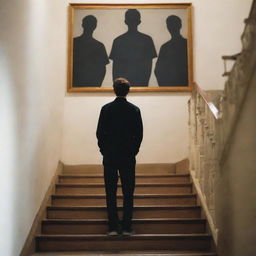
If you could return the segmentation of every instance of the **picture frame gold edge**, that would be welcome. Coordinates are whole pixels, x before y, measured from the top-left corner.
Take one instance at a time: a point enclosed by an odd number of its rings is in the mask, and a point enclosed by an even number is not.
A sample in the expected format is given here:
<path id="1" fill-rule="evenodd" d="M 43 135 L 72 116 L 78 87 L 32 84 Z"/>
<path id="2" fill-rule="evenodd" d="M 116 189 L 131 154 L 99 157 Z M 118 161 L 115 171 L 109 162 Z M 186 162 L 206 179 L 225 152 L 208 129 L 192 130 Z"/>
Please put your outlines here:
<path id="1" fill-rule="evenodd" d="M 69 6 L 68 4 L 68 37 L 67 56 L 68 63 L 67 64 L 67 92 L 69 92 L 72 88 L 72 82 L 73 76 L 72 72 L 73 68 L 72 53 L 73 44 L 72 35 L 73 29 L 72 31 L 73 23 L 73 9 L 70 4 Z"/>
<path id="2" fill-rule="evenodd" d="M 74 8 L 82 8 L 80 9 L 87 8 L 95 8 L 95 9 L 104 7 L 108 8 L 118 8 L 123 9 L 121 8 L 126 8 L 129 6 L 134 9 L 139 6 L 139 7 L 148 8 L 152 8 L 152 7 L 156 8 L 167 7 L 171 7 L 172 9 L 179 8 L 187 8 L 192 5 L 191 1 L 186 3 L 69 3 L 69 7 L 70 6 Z"/>
<path id="3" fill-rule="evenodd" d="M 194 73 L 193 51 L 193 31 L 192 33 L 193 25 L 193 16 L 192 18 L 193 5 L 191 4 L 188 8 L 188 27 L 189 25 L 188 32 L 188 39 L 189 37 L 188 46 L 188 74 L 189 82 L 190 86 L 192 83 L 192 87 L 194 87 Z"/>
<path id="4" fill-rule="evenodd" d="M 189 52 L 188 56 L 189 66 L 188 70 L 189 74 L 189 86 L 183 87 L 184 86 L 162 87 L 131 87 L 130 90 L 131 93 L 136 92 L 189 92 L 193 91 L 194 87 L 193 72 L 193 54 L 192 17 L 192 10 L 193 6 L 191 2 L 186 3 L 150 3 L 151 4 L 143 3 L 131 3 L 127 4 L 121 3 L 75 3 L 69 3 L 68 6 L 68 62 L 67 64 L 68 68 L 67 72 L 68 76 L 67 81 L 68 82 L 67 89 L 67 93 L 78 93 L 107 92 L 112 92 L 114 88 L 110 87 L 72 87 L 72 58 L 72 48 L 73 44 L 72 40 L 72 36 L 73 28 L 72 30 L 73 20 L 73 12 L 74 8 L 82 7 L 87 8 L 89 5 L 92 8 L 99 7 L 97 8 L 102 8 L 107 6 L 111 7 L 120 8 L 121 5 L 123 9 L 129 6 L 135 9 L 137 6 L 147 8 L 152 8 L 161 9 L 162 6 L 168 7 L 172 9 L 181 8 L 188 9 L 188 22 L 189 26 L 188 33 L 189 42 L 188 47 Z"/>
<path id="5" fill-rule="evenodd" d="M 192 86 L 184 87 L 180 86 L 170 87 L 131 87 L 130 90 L 131 93 L 138 92 L 190 92 L 194 89 L 194 85 L 190 85 Z M 80 87 L 71 87 L 73 88 L 69 88 L 67 92 L 70 93 L 75 93 L 77 92 L 82 93 L 101 92 L 112 92 L 114 88 L 110 87 L 92 87 L 88 88 Z"/>

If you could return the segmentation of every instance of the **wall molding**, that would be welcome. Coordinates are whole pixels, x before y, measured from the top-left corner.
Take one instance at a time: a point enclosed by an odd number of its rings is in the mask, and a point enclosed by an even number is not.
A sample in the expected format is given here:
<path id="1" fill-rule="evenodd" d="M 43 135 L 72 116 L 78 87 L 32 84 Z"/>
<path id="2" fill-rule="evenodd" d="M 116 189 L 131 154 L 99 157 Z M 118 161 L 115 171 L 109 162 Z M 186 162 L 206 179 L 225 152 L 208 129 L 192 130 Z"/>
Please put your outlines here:
<path id="1" fill-rule="evenodd" d="M 29 233 L 23 247 L 21 251 L 20 256 L 27 256 L 31 255 L 36 252 L 35 251 L 36 246 L 35 245 L 35 236 L 41 232 L 41 222 L 46 216 L 46 208 L 50 203 L 51 199 L 51 195 L 55 192 L 55 185 L 58 179 L 58 177 L 63 171 L 64 166 L 62 162 L 59 161 L 58 165 L 56 169 L 55 173 L 52 178 L 50 184 L 42 201 L 38 211 L 35 217 Z"/>

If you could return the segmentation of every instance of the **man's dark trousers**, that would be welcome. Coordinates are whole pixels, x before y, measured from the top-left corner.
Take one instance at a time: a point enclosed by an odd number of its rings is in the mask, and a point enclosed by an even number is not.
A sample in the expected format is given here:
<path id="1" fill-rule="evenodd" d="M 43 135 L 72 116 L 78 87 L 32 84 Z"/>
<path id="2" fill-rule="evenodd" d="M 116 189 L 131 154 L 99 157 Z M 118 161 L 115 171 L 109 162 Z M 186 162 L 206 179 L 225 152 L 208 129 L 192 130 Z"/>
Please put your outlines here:
<path id="1" fill-rule="evenodd" d="M 123 159 L 120 161 L 113 161 L 115 162 L 110 161 L 104 157 L 103 163 L 104 165 L 104 175 L 106 196 L 107 208 L 109 223 L 109 230 L 118 230 L 119 220 L 117 206 L 117 185 L 119 176 L 120 176 L 122 188 L 123 198 L 123 208 L 122 229 L 128 231 L 131 229 L 133 210 L 133 197 L 135 185 L 135 166 L 136 162 L 134 157 Z"/>

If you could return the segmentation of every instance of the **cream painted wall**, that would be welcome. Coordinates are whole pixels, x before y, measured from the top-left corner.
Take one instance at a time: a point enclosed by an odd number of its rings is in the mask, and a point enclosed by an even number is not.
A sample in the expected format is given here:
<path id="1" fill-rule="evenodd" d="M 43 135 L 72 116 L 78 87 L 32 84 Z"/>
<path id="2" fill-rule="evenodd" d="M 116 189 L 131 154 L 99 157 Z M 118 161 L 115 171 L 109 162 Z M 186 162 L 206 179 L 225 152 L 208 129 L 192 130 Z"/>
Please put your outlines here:
<path id="1" fill-rule="evenodd" d="M 172 162 L 177 161 L 187 156 L 187 122 L 188 118 L 186 109 L 187 107 L 187 101 L 189 97 L 182 94 L 174 96 L 170 94 L 158 96 L 158 94 L 150 95 L 137 94 L 127 97 L 131 102 L 139 106 L 141 110 L 144 126 L 144 139 L 136 161 L 145 163 L 154 162 Z M 63 161 L 70 164 L 97 163 L 101 163 L 101 156 L 99 152 L 95 135 L 97 126 L 98 116 L 102 105 L 114 99 L 114 96 L 98 96 L 89 97 L 79 96 L 71 96 L 65 99 L 64 109 L 65 115 L 63 129 Z"/>
<path id="2" fill-rule="evenodd" d="M 209 0 L 193 0 L 194 31 L 194 80 L 205 89 L 223 89 L 225 78 L 222 77 L 223 70 L 222 55 L 233 54 L 239 52 L 241 48 L 240 37 L 244 27 L 243 21 L 248 15 L 252 0 L 217 0 L 213 1 Z M 137 158 L 138 162 L 142 163 L 159 162 L 174 162 L 182 159 L 188 157 L 188 119 L 187 102 L 189 98 L 189 94 L 166 93 L 131 93 L 128 99 L 140 107 L 142 112 L 145 130 L 145 134 L 141 150 Z M 63 136 L 62 161 L 69 164 L 101 163 L 101 157 L 96 144 L 95 132 L 99 113 L 101 106 L 114 99 L 111 93 L 93 94 L 83 93 L 85 94 L 66 94 L 64 101 L 64 115 Z M 188 2 L 186 1 L 171 1 L 143 0 L 136 3 L 154 2 L 152 3 L 163 3 Z M 94 3 L 135 3 L 135 1 L 107 1 L 99 0 Z M 63 1 L 63 5 L 60 12 L 65 12 L 68 1 Z M 66 16 L 62 23 L 68 22 Z M 85 3 L 88 1 L 72 1 Z M 63 45 L 65 49 L 66 49 L 65 41 Z"/>
<path id="3" fill-rule="evenodd" d="M 59 1 L 14 0 L 12 1 L 1 1 L 0 14 L 0 107 L 0 196 L 0 256 L 18 256 L 23 246 L 37 212 L 57 166 L 60 156 L 62 127 L 64 87 L 65 81 L 65 55 L 59 47 L 66 35 L 61 28 L 63 24 L 57 19 L 55 14 L 59 7 Z"/>

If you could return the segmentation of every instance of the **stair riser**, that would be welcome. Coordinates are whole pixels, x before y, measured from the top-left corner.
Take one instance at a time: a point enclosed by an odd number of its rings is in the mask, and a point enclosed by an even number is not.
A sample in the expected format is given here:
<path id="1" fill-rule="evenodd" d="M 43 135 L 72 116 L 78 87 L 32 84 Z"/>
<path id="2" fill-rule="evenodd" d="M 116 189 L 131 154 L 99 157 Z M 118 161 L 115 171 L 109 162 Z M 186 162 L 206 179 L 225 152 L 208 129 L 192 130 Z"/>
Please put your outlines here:
<path id="1" fill-rule="evenodd" d="M 210 249 L 210 239 L 201 238 L 203 239 L 195 238 L 188 238 L 178 239 L 174 238 L 162 239 L 138 240 L 129 240 L 131 239 L 122 240 L 108 239 L 101 241 L 94 240 L 88 241 L 83 241 L 83 239 L 70 240 L 66 238 L 65 240 L 59 240 L 48 238 L 47 240 L 43 239 L 43 240 L 37 239 L 37 251 L 80 251 L 84 250 L 93 251 L 103 251 L 108 252 L 130 250 L 187 250 L 206 250 Z"/>
<path id="2" fill-rule="evenodd" d="M 163 174 L 174 174 L 176 173 L 176 169 L 175 165 L 165 164 L 137 164 L 136 167 L 136 173 L 139 174 L 148 174 L 152 175 Z M 103 168 L 102 164 L 97 166 L 64 166 L 63 174 L 71 174 L 69 175 L 78 174 L 85 174 L 83 175 L 90 174 L 103 174 Z"/>
<path id="3" fill-rule="evenodd" d="M 165 205 L 196 205 L 196 198 L 194 197 L 189 197 L 187 198 L 144 198 L 134 199 L 134 204 L 135 206 L 148 205 L 154 206 Z M 98 199 L 96 198 L 76 199 L 70 198 L 72 199 L 52 199 L 52 205 L 55 206 L 105 206 L 106 202 L 105 198 Z M 118 199 L 118 205 L 121 206 L 122 204 L 122 199 Z"/>
<path id="4" fill-rule="evenodd" d="M 134 210 L 134 218 L 142 219 L 145 218 L 200 218 L 201 216 L 200 210 L 201 209 L 198 208 L 194 209 L 174 209 L 170 210 L 166 209 L 144 210 Z M 107 218 L 107 214 L 106 210 L 48 210 L 47 215 L 48 219 L 105 219 Z M 121 218 L 121 212 L 119 215 L 120 215 Z"/>
<path id="5" fill-rule="evenodd" d="M 188 182 L 190 181 L 189 177 L 185 176 L 177 177 L 173 176 L 175 177 L 136 177 L 136 182 L 141 183 L 150 183 L 148 184 L 157 183 L 183 183 Z M 60 179 L 59 177 L 59 182 L 63 184 L 80 184 L 99 183 L 101 184 L 105 182 L 104 181 L 103 177 L 90 177 L 82 178 L 78 177 L 74 178 L 62 177 Z"/>
<path id="6" fill-rule="evenodd" d="M 133 227 L 136 231 L 137 234 L 182 234 L 205 233 L 205 224 L 203 223 L 165 223 L 161 224 L 157 223 L 143 223 L 139 224 L 133 223 Z M 43 224 L 42 229 L 42 234 L 105 234 L 108 230 L 107 223 L 97 224 L 83 224 Z"/>
<path id="7" fill-rule="evenodd" d="M 146 187 L 142 186 L 142 187 L 137 186 L 135 189 L 135 193 L 138 194 L 182 194 L 191 193 L 192 191 L 191 186 L 181 186 L 177 187 L 173 186 L 162 186 Z M 105 193 L 105 189 L 102 185 L 102 187 L 73 187 L 57 186 L 56 190 L 56 194 L 60 195 L 77 194 L 95 195 L 99 194 L 103 194 Z M 121 186 L 120 188 L 119 186 L 117 194 L 121 194 Z"/>
<path id="8" fill-rule="evenodd" d="M 175 174 L 175 171 L 161 170 L 136 170 L 136 174 L 143 175 L 170 175 Z M 103 171 L 98 170 L 98 171 L 75 170 L 76 171 L 65 171 L 61 174 L 66 175 L 103 175 Z"/>
<path id="9" fill-rule="evenodd" d="M 171 175 L 176 174 L 175 170 L 161 169 L 142 169 L 137 167 L 139 166 L 136 166 L 136 174 L 139 175 Z M 103 167 L 102 169 L 90 170 L 76 169 L 78 170 L 64 170 L 62 174 L 65 175 L 103 175 Z"/>

